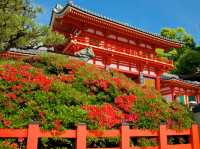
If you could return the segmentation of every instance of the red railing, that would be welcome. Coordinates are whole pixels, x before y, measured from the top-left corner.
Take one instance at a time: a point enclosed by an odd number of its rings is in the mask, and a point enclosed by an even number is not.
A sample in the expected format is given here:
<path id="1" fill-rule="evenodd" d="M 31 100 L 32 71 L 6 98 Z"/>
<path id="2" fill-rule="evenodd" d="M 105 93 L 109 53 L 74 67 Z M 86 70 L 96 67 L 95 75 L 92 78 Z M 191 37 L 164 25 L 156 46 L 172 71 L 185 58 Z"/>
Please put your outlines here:
<path id="1" fill-rule="evenodd" d="M 52 133 L 52 131 L 47 131 L 41 130 L 37 124 L 30 124 L 28 128 L 29 129 L 0 129 L 0 138 L 27 138 L 27 149 L 37 149 L 38 143 L 38 139 L 41 138 L 51 138 L 55 137 L 66 138 L 72 138 L 76 139 L 76 149 L 86 149 L 86 141 L 87 137 L 101 137 L 99 138 L 106 137 L 120 137 L 121 143 L 120 142 L 120 147 L 110 148 L 100 148 L 103 149 L 200 149 L 199 135 L 198 126 L 193 124 L 191 129 L 190 129 L 179 131 L 167 129 L 165 125 L 161 125 L 159 131 L 144 130 L 134 129 L 129 129 L 129 126 L 123 125 L 122 125 L 120 129 L 112 130 L 104 130 L 100 132 L 96 130 L 87 130 L 86 125 L 82 124 L 83 125 L 78 125 L 76 130 L 66 130 L 57 134 Z M 159 141 L 159 146 L 151 147 L 131 147 L 130 144 L 130 138 L 132 137 L 157 137 Z M 183 144 L 169 145 L 167 142 L 167 136 L 184 136 L 182 135 L 187 135 L 191 138 L 189 144 Z M 93 149 L 95 148 L 91 148 L 89 149 Z"/>
<path id="2" fill-rule="evenodd" d="M 28 56 L 35 56 L 32 54 L 28 54 L 17 52 L 3 51 L 5 52 L 0 52 L 0 58 L 6 59 L 9 58 L 17 59 L 22 58 Z"/>
<path id="3" fill-rule="evenodd" d="M 103 49 L 107 50 L 104 52 L 111 52 L 115 54 L 120 54 L 126 56 L 130 56 L 134 57 L 143 61 L 150 61 L 165 64 L 173 66 L 173 61 L 171 60 L 159 58 L 154 55 L 155 54 L 145 53 L 142 49 L 141 51 L 142 47 L 134 47 L 136 48 L 120 46 L 116 44 L 109 43 L 105 41 L 96 41 L 91 39 L 93 38 L 85 37 L 72 37 L 72 41 L 77 43 L 80 44 L 90 45 L 90 46 L 98 49 L 98 47 L 101 51 Z"/>

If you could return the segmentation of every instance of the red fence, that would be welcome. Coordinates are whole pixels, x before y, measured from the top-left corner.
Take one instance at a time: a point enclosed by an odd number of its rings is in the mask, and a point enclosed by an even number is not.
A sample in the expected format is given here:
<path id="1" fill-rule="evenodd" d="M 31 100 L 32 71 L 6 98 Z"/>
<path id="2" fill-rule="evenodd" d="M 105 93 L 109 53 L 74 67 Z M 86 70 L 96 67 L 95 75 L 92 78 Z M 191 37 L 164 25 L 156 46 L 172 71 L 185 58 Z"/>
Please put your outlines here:
<path id="1" fill-rule="evenodd" d="M 134 129 L 129 129 L 129 126 L 122 125 L 120 129 L 114 130 L 106 130 L 102 131 L 99 137 L 120 137 L 121 139 L 121 143 L 120 147 L 112 148 L 103 148 L 106 149 L 200 149 L 199 135 L 198 131 L 198 127 L 197 125 L 193 125 L 191 129 L 183 130 L 184 131 L 179 131 L 167 129 L 165 125 L 161 125 L 159 131 L 142 130 Z M 89 137 L 97 137 L 98 131 L 92 130 L 87 130 L 86 125 L 79 125 L 76 130 L 66 130 L 64 131 L 60 134 L 55 136 L 51 131 L 44 131 L 40 129 L 38 125 L 34 124 L 30 124 L 28 128 L 29 129 L 0 129 L 0 138 L 27 138 L 27 149 L 37 149 L 38 143 L 38 138 L 51 138 L 55 137 L 66 138 L 72 138 L 76 139 L 76 149 L 86 149 L 86 138 Z M 153 147 L 130 147 L 130 138 L 133 137 L 158 137 L 159 139 L 159 146 Z M 167 144 L 167 136 L 181 136 L 184 135 L 188 135 L 191 137 L 190 144 L 181 144 L 171 145 Z"/>
<path id="2" fill-rule="evenodd" d="M 0 58 L 6 59 L 9 58 L 17 59 L 29 56 L 34 56 L 34 54 L 26 53 L 15 52 L 9 51 L 3 51 L 5 52 L 0 52 Z"/>

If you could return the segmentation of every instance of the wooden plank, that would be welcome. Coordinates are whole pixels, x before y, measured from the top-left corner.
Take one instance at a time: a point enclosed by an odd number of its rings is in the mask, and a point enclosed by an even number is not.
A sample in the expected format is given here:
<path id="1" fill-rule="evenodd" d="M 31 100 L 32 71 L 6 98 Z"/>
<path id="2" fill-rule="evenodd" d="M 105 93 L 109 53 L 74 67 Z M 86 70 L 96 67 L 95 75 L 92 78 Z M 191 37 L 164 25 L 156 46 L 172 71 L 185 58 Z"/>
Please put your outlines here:
<path id="1" fill-rule="evenodd" d="M 130 137 L 128 131 L 129 133 L 129 126 L 125 125 L 122 125 L 120 129 L 121 129 L 121 149 L 126 149 L 130 148 Z"/>
<path id="2" fill-rule="evenodd" d="M 132 137 L 146 137 L 144 136 L 150 137 L 159 136 L 159 131 L 146 130 L 132 129 L 130 130 L 129 131 L 129 135 Z"/>
<path id="3" fill-rule="evenodd" d="M 130 149 L 160 149 L 159 146 L 155 146 L 143 147 L 133 146 L 135 147 L 130 147 Z"/>
<path id="4" fill-rule="evenodd" d="M 59 132 L 47 131 L 40 130 L 39 135 L 40 138 L 44 138 L 42 137 L 49 138 L 57 137 L 64 138 L 76 138 L 76 130 L 67 130 Z"/>
<path id="5" fill-rule="evenodd" d="M 191 138 L 192 142 L 192 149 L 200 149 L 200 143 L 199 136 L 199 132 L 198 125 L 194 124 L 193 123 L 191 130 L 191 136 L 192 140 Z"/>
<path id="6" fill-rule="evenodd" d="M 184 135 L 190 135 L 190 129 L 182 130 L 178 131 L 180 130 L 174 130 L 169 129 L 167 130 L 167 134 L 168 136 L 172 135 L 170 136 Z"/>
<path id="7" fill-rule="evenodd" d="M 122 149 L 120 147 L 116 147 L 114 148 L 86 148 L 89 149 Z"/>
<path id="8" fill-rule="evenodd" d="M 28 128 L 28 132 L 27 145 L 27 149 L 37 149 L 38 144 L 38 140 L 39 130 L 39 128 L 40 130 L 39 125 L 35 124 L 30 124 Z"/>
<path id="9" fill-rule="evenodd" d="M 192 145 L 190 144 L 178 144 L 174 145 L 167 145 L 167 149 L 192 149 Z"/>
<path id="10" fill-rule="evenodd" d="M 167 149 L 167 135 L 166 131 L 167 133 L 166 125 L 160 125 L 159 138 L 160 145 L 160 149 Z"/>
<path id="11" fill-rule="evenodd" d="M 120 136 L 120 131 L 118 130 L 101 130 L 103 131 L 99 130 L 90 130 L 89 132 L 88 130 L 87 136 L 90 137 L 116 137 Z"/>
<path id="12" fill-rule="evenodd" d="M 28 132 L 27 129 L 0 129 L 0 138 L 26 138 L 28 136 Z"/>
<path id="13" fill-rule="evenodd" d="M 87 137 L 86 139 L 87 135 L 87 129 L 85 124 L 80 124 L 82 125 L 78 125 L 77 130 L 76 136 L 77 134 L 76 139 L 77 137 L 76 142 L 76 149 L 86 149 L 86 146 L 87 142 L 86 144 Z"/>

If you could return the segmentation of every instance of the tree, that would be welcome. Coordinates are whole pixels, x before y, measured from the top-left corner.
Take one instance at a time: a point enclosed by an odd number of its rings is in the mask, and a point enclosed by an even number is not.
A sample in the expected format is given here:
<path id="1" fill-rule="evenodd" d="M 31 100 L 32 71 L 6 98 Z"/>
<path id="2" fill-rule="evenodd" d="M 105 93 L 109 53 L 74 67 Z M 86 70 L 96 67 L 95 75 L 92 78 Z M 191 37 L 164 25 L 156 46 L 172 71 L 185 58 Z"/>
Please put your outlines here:
<path id="1" fill-rule="evenodd" d="M 183 53 L 184 55 L 185 50 L 190 49 L 195 47 L 195 43 L 193 38 L 190 34 L 186 32 L 184 28 L 180 27 L 176 28 L 165 28 L 161 29 L 161 35 L 170 39 L 176 40 L 182 42 L 183 42 L 183 46 L 180 48 L 176 49 L 172 48 L 169 52 L 177 53 L 173 56 L 174 61 L 176 62 Z"/>
<path id="2" fill-rule="evenodd" d="M 46 26 L 39 25 L 35 23 L 35 19 L 37 14 L 43 11 L 41 7 L 35 7 L 31 4 L 31 0 L 2 0 L 4 1 L 0 1 L 0 49 L 2 50 L 6 49 L 6 50 L 12 47 L 21 48 L 25 48 L 36 46 L 41 43 L 44 45 L 49 46 L 47 45 L 61 44 L 65 42 L 65 38 L 64 36 L 57 33 L 55 33 L 51 32 L 50 28 Z"/>
<path id="3" fill-rule="evenodd" d="M 200 81 L 200 52 L 199 47 L 196 47 L 196 48 L 189 50 L 185 51 L 185 53 L 180 57 L 176 63 L 176 69 L 177 73 L 181 78 L 189 80 Z"/>
<path id="4" fill-rule="evenodd" d="M 181 27 L 173 29 L 174 28 L 163 28 L 161 31 L 161 35 L 165 37 L 183 42 L 183 46 L 180 48 L 176 49 L 172 48 L 168 53 L 170 56 L 170 53 L 175 53 L 172 55 L 171 56 L 175 63 L 176 69 L 171 73 L 175 73 L 178 74 L 181 78 L 185 79 L 196 80 L 200 80 L 199 75 L 200 77 L 200 47 L 196 47 L 193 37 L 186 32 L 184 28 Z"/>
<path id="5" fill-rule="evenodd" d="M 189 50 L 185 52 L 179 59 L 177 65 L 177 69 L 178 73 L 182 75 L 187 74 L 194 74 L 200 72 L 200 52 L 193 50 Z"/>
<path id="6" fill-rule="evenodd" d="M 195 43 L 193 37 L 188 33 L 187 33 L 183 27 L 180 27 L 176 28 L 165 28 L 161 29 L 161 35 L 165 37 L 179 41 L 184 43 L 184 46 L 188 47 L 193 48 L 195 47 Z"/>

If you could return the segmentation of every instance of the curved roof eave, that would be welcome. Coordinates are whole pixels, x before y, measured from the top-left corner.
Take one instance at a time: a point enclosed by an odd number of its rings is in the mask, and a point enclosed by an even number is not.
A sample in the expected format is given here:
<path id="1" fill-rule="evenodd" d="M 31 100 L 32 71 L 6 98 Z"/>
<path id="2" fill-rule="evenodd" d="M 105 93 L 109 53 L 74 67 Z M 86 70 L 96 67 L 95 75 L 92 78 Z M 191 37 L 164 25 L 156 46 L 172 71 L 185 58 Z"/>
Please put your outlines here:
<path id="1" fill-rule="evenodd" d="M 76 5 L 70 3 L 69 2 L 66 6 L 59 10 L 56 10 L 56 8 L 53 9 L 52 12 L 50 23 L 51 28 L 52 26 L 52 24 L 54 20 L 55 15 L 56 16 L 63 16 L 70 8 L 75 9 L 84 13 L 88 13 L 86 14 L 91 15 L 100 19 L 102 19 L 110 22 L 115 24 L 126 28 L 130 30 L 133 30 L 139 33 L 141 33 L 147 36 L 150 36 L 156 38 L 160 38 L 158 39 L 163 40 L 169 42 L 178 46 L 181 47 L 184 43 L 179 41 L 170 39 L 162 36 L 158 34 L 150 32 L 147 32 L 141 29 L 140 29 L 128 24 L 126 24 L 122 22 L 117 21 L 112 19 L 95 13 L 82 8 Z"/>

